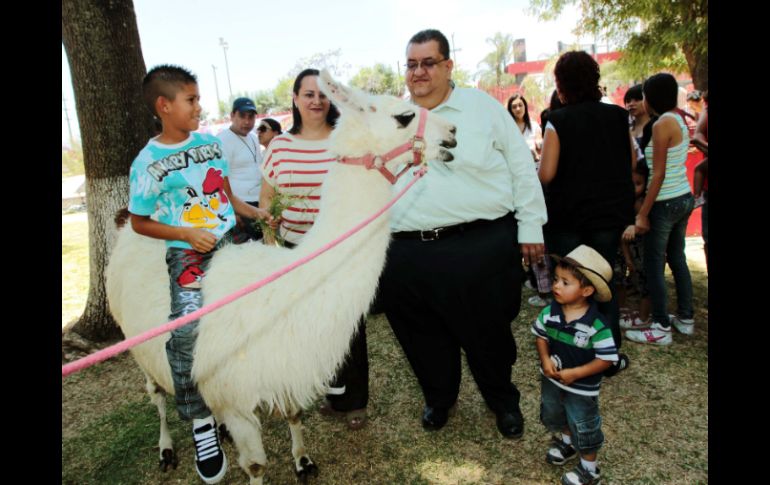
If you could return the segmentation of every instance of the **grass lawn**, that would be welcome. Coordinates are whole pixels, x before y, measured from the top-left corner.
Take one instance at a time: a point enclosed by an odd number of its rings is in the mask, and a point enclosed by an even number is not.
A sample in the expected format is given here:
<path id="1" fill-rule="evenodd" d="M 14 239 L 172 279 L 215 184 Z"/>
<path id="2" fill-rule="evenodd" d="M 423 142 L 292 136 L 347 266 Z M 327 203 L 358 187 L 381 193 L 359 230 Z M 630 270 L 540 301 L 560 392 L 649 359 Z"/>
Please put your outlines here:
<path id="1" fill-rule="evenodd" d="M 538 310 L 525 304 L 532 292 L 524 289 L 522 310 L 512 326 L 520 350 L 512 378 L 522 393 L 521 405 L 526 420 L 524 437 L 516 441 L 505 440 L 497 433 L 493 414 L 488 412 L 465 364 L 457 413 L 441 431 L 429 433 L 422 430 L 419 419 L 423 403 L 419 387 L 384 315 L 370 316 L 367 331 L 370 359 L 370 392 L 369 421 L 364 430 L 349 432 L 342 422 L 321 416 L 313 406 L 304 418 L 306 448 L 320 469 L 312 484 L 524 484 L 557 483 L 564 470 L 544 462 L 549 434 L 539 422 L 539 378 L 537 354 L 529 327 Z M 599 455 L 604 484 L 708 483 L 708 342 L 707 279 L 696 239 L 690 241 L 689 253 L 694 284 L 696 331 L 693 336 L 674 335 L 674 345 L 666 348 L 653 348 L 624 341 L 623 350 L 632 359 L 630 368 L 618 376 L 604 381 L 601 398 L 605 445 Z M 156 409 L 148 400 L 140 370 L 127 353 L 65 378 L 62 384 L 62 484 L 201 484 L 194 470 L 192 445 L 187 423 L 180 422 L 170 402 L 167 407 L 171 431 L 180 460 L 179 468 L 162 474 L 157 467 L 159 426 Z M 88 277 L 86 223 L 71 220 L 63 216 L 63 323 L 78 316 L 84 304 Z M 263 438 L 268 460 L 265 484 L 295 484 L 288 427 L 282 419 L 262 415 Z M 249 480 L 237 464 L 237 452 L 230 443 L 224 445 L 231 465 L 222 484 L 244 484 Z"/>

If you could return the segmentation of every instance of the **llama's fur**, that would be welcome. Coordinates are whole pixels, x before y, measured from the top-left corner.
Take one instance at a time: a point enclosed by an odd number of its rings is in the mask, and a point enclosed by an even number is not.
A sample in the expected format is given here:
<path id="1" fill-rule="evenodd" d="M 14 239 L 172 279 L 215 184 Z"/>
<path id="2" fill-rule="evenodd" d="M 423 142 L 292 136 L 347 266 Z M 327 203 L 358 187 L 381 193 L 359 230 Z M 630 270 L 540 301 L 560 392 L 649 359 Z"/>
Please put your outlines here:
<path id="1" fill-rule="evenodd" d="M 254 484 L 261 484 L 265 461 L 258 420 L 252 412 L 258 407 L 275 410 L 290 418 L 294 456 L 298 474 L 314 466 L 304 451 L 297 415 L 323 392 L 347 353 L 358 320 L 368 309 L 383 267 L 389 236 L 387 217 L 380 218 L 335 248 L 264 287 L 201 318 L 192 372 L 204 399 L 218 419 L 226 424 L 240 452 L 239 462 Z M 211 303 L 270 274 L 323 246 L 383 206 L 393 195 L 392 187 L 378 171 L 335 163 L 323 184 L 321 209 L 313 227 L 293 251 L 256 242 L 226 246 L 215 253 L 203 284 L 204 302 Z M 107 270 L 107 290 L 111 311 L 128 338 L 166 322 L 171 302 L 163 241 L 140 236 L 127 227 L 121 230 Z M 324 71 L 319 78 L 319 86 L 340 110 L 341 116 L 329 142 L 336 156 L 359 156 L 368 153 L 382 154 L 410 139 L 416 132 L 419 115 L 417 107 L 389 96 L 370 96 L 338 84 Z M 173 394 L 173 386 L 165 349 L 166 335 L 151 340 L 132 349 L 133 355 L 148 378 L 148 389 L 155 402 L 160 394 L 157 387 Z M 451 160 L 451 154 L 439 146 L 454 146 L 454 127 L 437 116 L 429 115 L 425 133 L 426 159 Z M 171 441 L 162 422 L 160 452 L 171 449 Z M 387 164 L 392 169 L 413 156 L 410 151 Z M 406 127 L 393 116 L 416 114 Z"/>

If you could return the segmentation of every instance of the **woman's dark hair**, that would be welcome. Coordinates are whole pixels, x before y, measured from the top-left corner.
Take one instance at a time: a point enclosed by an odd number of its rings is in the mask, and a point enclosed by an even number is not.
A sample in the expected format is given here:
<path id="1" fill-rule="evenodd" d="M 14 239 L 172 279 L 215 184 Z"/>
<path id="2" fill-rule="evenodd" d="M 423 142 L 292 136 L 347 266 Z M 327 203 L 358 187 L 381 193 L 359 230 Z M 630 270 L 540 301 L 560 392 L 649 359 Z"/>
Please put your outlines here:
<path id="1" fill-rule="evenodd" d="M 590 55 L 583 51 L 571 51 L 563 54 L 558 60 L 554 69 L 554 73 L 559 91 L 565 99 L 567 105 L 586 101 L 600 101 L 602 93 L 599 87 L 600 70 L 598 64 Z"/>
<path id="2" fill-rule="evenodd" d="M 545 136 L 546 127 L 550 113 L 565 106 L 561 102 L 559 98 L 557 90 L 554 90 L 551 95 L 549 107 L 542 111 L 540 115 L 541 123 L 541 127 L 542 135 Z"/>
<path id="3" fill-rule="evenodd" d="M 528 109 L 528 104 L 524 97 L 521 94 L 517 93 L 512 95 L 509 99 L 507 103 L 507 109 L 509 113 L 513 118 L 515 122 L 517 120 L 512 111 L 512 103 L 517 99 L 521 99 L 524 106 L 525 110 L 523 118 L 526 128 L 530 130 L 532 129 Z"/>
<path id="4" fill-rule="evenodd" d="M 658 116 L 651 114 L 648 122 L 643 128 L 642 136 L 639 145 L 643 153 L 652 137 L 652 127 L 654 123 L 658 120 Z"/>
<path id="5" fill-rule="evenodd" d="M 306 76 L 319 76 L 320 72 L 316 69 L 305 69 L 297 75 L 293 87 L 293 93 L 298 96 L 301 85 L 302 81 Z M 301 115 L 295 103 L 292 101 L 292 111 L 293 123 L 292 128 L 288 131 L 292 134 L 297 134 L 301 131 L 302 125 Z M 339 116 L 339 112 L 333 103 L 330 103 L 330 108 L 325 121 L 331 126 L 334 127 Z"/>
<path id="6" fill-rule="evenodd" d="M 628 89 L 624 96 L 624 104 L 627 104 L 630 100 L 643 101 L 643 88 L 641 84 L 638 84 Z"/>
<path id="7" fill-rule="evenodd" d="M 270 129 L 278 134 L 282 134 L 282 129 L 280 123 L 274 119 L 270 118 L 264 118 L 262 121 L 270 127 Z"/>
<path id="8" fill-rule="evenodd" d="M 665 73 L 659 73 L 649 77 L 644 83 L 643 87 L 644 97 L 647 103 L 658 116 L 677 107 L 678 91 L 679 86 L 675 78 L 671 74 Z"/>

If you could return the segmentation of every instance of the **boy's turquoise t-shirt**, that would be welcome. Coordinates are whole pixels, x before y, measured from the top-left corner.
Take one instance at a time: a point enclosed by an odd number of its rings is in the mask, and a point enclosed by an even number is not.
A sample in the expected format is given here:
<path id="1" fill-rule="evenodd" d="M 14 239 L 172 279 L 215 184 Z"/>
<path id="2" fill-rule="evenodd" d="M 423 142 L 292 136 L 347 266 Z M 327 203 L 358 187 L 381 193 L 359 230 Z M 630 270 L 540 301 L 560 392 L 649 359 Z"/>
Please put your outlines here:
<path id="1" fill-rule="evenodd" d="M 222 142 L 215 136 L 193 132 L 187 140 L 174 145 L 166 145 L 151 139 L 133 161 L 130 171 L 129 211 L 135 215 L 152 216 L 160 222 L 172 226 L 203 228 L 214 234 L 219 239 L 235 225 L 235 213 L 224 191 L 224 179 L 229 173 L 229 167 L 222 149 Z M 167 247 L 192 248 L 186 241 L 166 241 Z"/>

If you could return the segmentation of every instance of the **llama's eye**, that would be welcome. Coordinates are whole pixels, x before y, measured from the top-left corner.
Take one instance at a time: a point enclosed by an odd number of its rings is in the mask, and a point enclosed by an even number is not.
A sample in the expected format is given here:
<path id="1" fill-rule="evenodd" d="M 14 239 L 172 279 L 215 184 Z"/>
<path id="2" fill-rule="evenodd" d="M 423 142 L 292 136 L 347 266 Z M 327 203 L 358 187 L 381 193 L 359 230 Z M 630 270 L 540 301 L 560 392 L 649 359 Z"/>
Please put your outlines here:
<path id="1" fill-rule="evenodd" d="M 413 112 L 401 113 L 403 114 L 393 116 L 400 125 L 398 128 L 406 128 L 415 117 L 415 113 Z"/>

